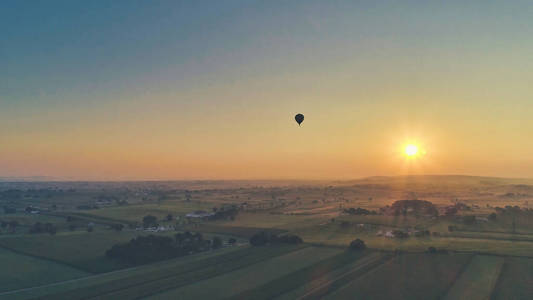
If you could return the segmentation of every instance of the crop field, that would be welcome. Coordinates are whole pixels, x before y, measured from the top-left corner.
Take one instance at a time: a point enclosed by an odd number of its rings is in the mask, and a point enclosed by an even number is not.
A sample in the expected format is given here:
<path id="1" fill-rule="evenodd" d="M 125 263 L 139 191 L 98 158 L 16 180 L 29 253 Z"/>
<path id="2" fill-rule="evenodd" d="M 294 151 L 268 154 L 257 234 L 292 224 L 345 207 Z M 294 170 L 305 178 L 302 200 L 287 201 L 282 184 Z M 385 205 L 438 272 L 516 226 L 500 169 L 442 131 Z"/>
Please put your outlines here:
<path id="1" fill-rule="evenodd" d="M 268 259 L 301 249 L 303 246 L 281 246 L 283 247 L 263 248 L 246 248 L 228 253 L 215 256 L 181 265 L 179 268 L 162 268 L 111 281 L 97 285 L 71 291 L 64 293 L 59 293 L 41 298 L 46 299 L 129 299 L 147 296 L 160 292 L 165 291 L 213 277 L 231 272 L 247 266 L 255 264 Z"/>
<path id="2" fill-rule="evenodd" d="M 498 281 L 494 289 L 491 299 L 505 300 L 510 299 L 533 299 L 533 259 L 513 258 L 506 258 Z"/>
<path id="3" fill-rule="evenodd" d="M 125 267 L 124 265 L 105 257 L 105 251 L 118 242 L 125 242 L 140 234 L 133 232 L 96 231 L 91 233 L 81 232 L 63 233 L 52 236 L 48 235 L 34 235 L 27 237 L 18 237 L 0 238 L 0 245 L 2 246 L 23 253 L 64 263 L 88 272 L 95 273 L 106 272 Z"/>
<path id="4" fill-rule="evenodd" d="M 89 275 L 90 274 L 74 268 L 54 262 L 45 260 L 12 252 L 12 251 L 0 248 L 0 264 L 1 268 L 0 275 L 0 292 L 47 284 L 55 282 L 78 278 Z"/>
<path id="5" fill-rule="evenodd" d="M 214 224 L 200 224 L 202 225 L 188 226 L 183 227 L 183 230 L 197 231 L 200 232 L 216 234 L 223 234 L 235 236 L 240 237 L 249 238 L 255 234 L 261 231 L 268 232 L 274 234 L 278 234 L 286 232 L 286 230 L 273 228 L 244 227 L 230 226 L 222 226 Z"/>
<path id="6" fill-rule="evenodd" d="M 482 256 L 478 255 L 473 258 L 464 271 L 453 285 L 444 299 L 468 299 L 475 300 L 490 299 L 491 294 L 499 276 L 504 260 L 502 257 L 490 256 Z"/>
<path id="7" fill-rule="evenodd" d="M 295 230 L 292 232 L 302 237 L 306 242 L 325 245 L 336 246 L 343 246 L 349 244 L 355 237 L 363 239 L 370 248 L 391 251 L 399 250 L 417 252 L 424 252 L 430 247 L 455 251 L 523 256 L 533 256 L 533 241 L 526 235 L 515 235 L 514 239 L 507 236 L 496 235 L 488 233 L 483 233 L 473 234 L 460 232 L 451 234 L 444 234 L 438 237 L 433 236 L 429 237 L 411 237 L 403 239 L 385 237 L 376 235 L 375 231 L 364 231 L 358 230 L 354 225 L 347 228 L 343 228 L 337 224 L 329 224 L 324 225 Z"/>
<path id="8" fill-rule="evenodd" d="M 196 299 L 201 298 L 222 299 L 233 296 L 245 290 L 250 289 L 274 279 L 310 265 L 339 253 L 342 250 L 331 248 L 325 248 L 309 247 L 280 256 L 266 260 L 248 267 L 242 268 L 233 272 L 195 283 L 173 290 L 152 296 L 148 299 Z"/>
<path id="9" fill-rule="evenodd" d="M 332 292 L 372 269 L 388 260 L 391 256 L 387 254 L 376 252 L 355 252 L 346 251 L 330 259 L 320 262 L 308 269 L 293 273 L 287 276 L 287 278 L 281 278 L 266 285 L 260 289 L 253 290 L 243 294 L 241 298 L 245 300 L 248 295 L 256 296 L 260 299 L 269 299 L 276 295 L 275 299 L 282 300 L 299 299 L 303 298 L 308 299 L 315 299 L 320 298 Z M 286 289 L 280 290 L 279 286 L 286 286 L 290 284 Z M 278 291 L 273 294 L 272 291 Z M 282 279 L 284 283 L 281 283 Z"/>
<path id="10" fill-rule="evenodd" d="M 236 217 L 235 221 L 225 222 L 215 222 L 215 224 L 222 226 L 254 227 L 267 228 L 271 228 L 289 230 L 316 225 L 326 221 L 329 219 L 321 216 L 288 215 L 282 214 L 250 213 L 241 213 Z"/>
<path id="11" fill-rule="evenodd" d="M 72 294 L 79 295 L 87 296 L 89 291 L 93 293 L 97 291 L 99 292 L 108 288 L 114 289 L 122 279 L 126 279 L 130 281 L 137 277 L 142 278 L 146 277 L 150 274 L 154 274 L 154 271 L 161 276 L 168 274 L 173 274 L 176 270 L 183 271 L 187 271 L 192 264 L 198 265 L 214 262 L 213 257 L 217 257 L 216 261 L 226 256 L 230 257 L 233 255 L 241 256 L 250 251 L 247 247 L 229 247 L 215 251 L 203 252 L 192 255 L 136 267 L 94 275 L 90 274 L 87 276 L 74 280 L 69 280 L 51 285 L 47 285 L 3 294 L 0 293 L 0 299 L 16 299 L 18 300 L 31 299 L 48 295 L 60 295 L 74 297 Z M 236 254 L 227 255 L 233 252 Z M 70 295 L 70 291 L 75 291 Z"/>
<path id="12" fill-rule="evenodd" d="M 152 215 L 160 219 L 165 218 L 168 214 L 172 214 L 173 217 L 182 216 L 193 211 L 200 210 L 210 211 L 215 205 L 208 203 L 191 202 L 191 203 L 180 201 L 181 202 L 166 201 L 161 204 L 139 204 L 106 208 L 104 209 L 89 210 L 84 212 L 85 214 L 99 217 L 103 217 L 112 220 L 132 222 L 142 222 L 143 217 L 147 215 Z"/>
<path id="13" fill-rule="evenodd" d="M 393 260 L 381 266 L 341 288 L 335 292 L 327 296 L 326 299 L 348 299 L 359 298 L 363 299 L 369 295 L 374 299 L 435 299 L 443 296 L 458 276 L 463 266 L 469 262 L 471 255 L 449 255 L 409 254 L 399 256 Z"/>
<path id="14" fill-rule="evenodd" d="M 502 180 L 487 181 L 477 178 L 442 178 L 405 178 L 405 182 L 394 178 L 377 178 L 328 184 L 316 182 L 301 186 L 290 184 L 270 186 L 251 183 L 189 182 L 103 183 L 44 183 L 35 188 L 17 189 L 15 182 L 0 193 L 2 206 L 0 236 L 0 299 L 166 299 L 232 298 L 237 299 L 342 299 L 346 298 L 399 299 L 469 298 L 476 299 L 531 299 L 533 294 L 533 224 L 527 200 L 529 188 Z M 217 236 L 222 239 L 223 247 L 198 253 L 145 265 L 137 265 L 106 257 L 104 252 L 114 245 L 152 234 L 173 236 L 178 231 L 201 232 L 205 241 Z M 407 209 L 401 215 L 390 210 L 398 200 L 412 197 L 431 201 L 438 214 L 426 215 Z M 305 242 L 297 245 L 270 244 L 258 247 L 251 246 L 250 238 L 260 231 L 273 235 L 297 235 Z M 146 215 L 154 215 L 162 233 L 151 230 L 134 230 L 130 225 L 139 226 Z M 58 230 L 53 234 L 28 232 L 37 222 L 52 224 Z M 362 239 L 367 248 L 363 251 L 348 251 L 348 245 L 356 239 Z M 229 209 L 218 216 L 184 217 L 188 213 L 201 210 L 214 214 Z M 43 208 L 39 213 L 26 213 L 27 205 Z M 110 230 L 111 225 L 124 224 L 121 231 Z M 445 212 L 451 207 L 460 209 L 449 215 Z M 228 238 L 236 238 L 235 244 L 231 246 Z M 87 231 L 89 222 L 93 228 L 92 232 Z"/>

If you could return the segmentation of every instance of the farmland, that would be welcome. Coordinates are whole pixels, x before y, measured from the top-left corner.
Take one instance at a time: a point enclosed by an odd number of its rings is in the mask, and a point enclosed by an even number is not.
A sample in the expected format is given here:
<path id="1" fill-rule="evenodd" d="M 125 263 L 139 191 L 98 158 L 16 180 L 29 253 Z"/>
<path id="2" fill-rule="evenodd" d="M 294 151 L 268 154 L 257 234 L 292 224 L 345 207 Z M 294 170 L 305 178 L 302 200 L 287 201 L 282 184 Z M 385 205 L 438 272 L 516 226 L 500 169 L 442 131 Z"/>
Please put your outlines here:
<path id="1" fill-rule="evenodd" d="M 203 298 L 212 297 L 219 299 L 231 297 L 245 290 L 250 289 L 314 263 L 327 258 L 340 252 L 338 249 L 309 247 L 304 249 L 263 261 L 248 267 L 242 268 L 236 271 L 183 287 L 178 289 L 155 295 L 148 299 L 175 299 L 179 296 L 182 299 L 193 299 L 197 297 Z M 240 283 L 237 285 L 233 284 L 236 282 Z"/>
<path id="2" fill-rule="evenodd" d="M 472 260 L 468 265 L 463 273 L 462 273 L 446 295 L 446 299 L 489 299 L 500 273 L 504 260 L 502 257 L 476 256 Z"/>
<path id="3" fill-rule="evenodd" d="M 88 275 L 88 273 L 73 268 L 68 266 L 53 262 L 23 255 L 4 249 L 0 248 L 0 264 L 3 270 L 0 274 L 0 292 L 47 284 L 81 277 Z"/>
<path id="4" fill-rule="evenodd" d="M 533 279 L 533 227 L 528 199 L 529 181 L 470 177 L 433 177 L 407 178 L 371 178 L 347 182 L 164 182 L 79 184 L 75 183 L 36 183 L 39 189 L 26 188 L 32 184 L 0 183 L 0 201 L 5 208 L 0 217 L 0 258 L 2 265 L 0 299 L 174 299 L 179 295 L 180 299 L 344 299 L 372 294 L 374 299 L 530 299 L 533 292 L 530 287 Z M 145 264 L 136 264 L 107 256 L 105 252 L 115 245 L 129 243 L 133 238 L 149 236 L 167 237 L 166 242 L 175 243 L 179 237 L 200 237 L 203 245 L 211 245 L 217 237 L 219 246 L 191 250 L 183 256 Z M 251 238 L 262 231 L 268 236 L 298 236 L 304 243 L 292 245 L 280 244 L 250 245 Z M 399 214 L 393 211 L 405 198 L 412 199 L 404 203 L 426 203 L 416 198 L 427 199 L 435 211 L 430 216 L 409 206 Z M 357 238 L 365 242 L 366 250 L 349 250 L 348 245 Z M 45 225 L 54 231 L 36 232 L 37 224 Z"/>
<path id="5" fill-rule="evenodd" d="M 396 258 L 377 268 L 373 271 L 343 287 L 326 298 L 329 299 L 346 299 L 352 297 L 363 298 L 367 295 L 373 294 L 373 299 L 391 299 L 398 296 L 403 299 L 434 299 L 444 295 L 446 291 L 456 278 L 464 265 L 472 258 L 468 255 L 424 255 L 420 254 L 414 255 L 403 255 Z M 387 286 L 386 290 L 383 286 Z"/>

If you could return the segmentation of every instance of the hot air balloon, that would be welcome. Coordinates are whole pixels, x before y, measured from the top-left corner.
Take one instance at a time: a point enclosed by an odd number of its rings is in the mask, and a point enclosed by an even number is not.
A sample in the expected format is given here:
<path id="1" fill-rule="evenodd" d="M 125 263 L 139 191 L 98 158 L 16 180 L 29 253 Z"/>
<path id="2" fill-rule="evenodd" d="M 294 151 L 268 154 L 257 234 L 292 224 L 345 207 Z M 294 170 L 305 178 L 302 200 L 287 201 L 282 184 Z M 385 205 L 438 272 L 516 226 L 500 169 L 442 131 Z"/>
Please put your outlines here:
<path id="1" fill-rule="evenodd" d="M 304 115 L 302 114 L 297 114 L 295 117 L 295 119 L 299 126 L 301 125 L 301 124 L 304 120 Z"/>

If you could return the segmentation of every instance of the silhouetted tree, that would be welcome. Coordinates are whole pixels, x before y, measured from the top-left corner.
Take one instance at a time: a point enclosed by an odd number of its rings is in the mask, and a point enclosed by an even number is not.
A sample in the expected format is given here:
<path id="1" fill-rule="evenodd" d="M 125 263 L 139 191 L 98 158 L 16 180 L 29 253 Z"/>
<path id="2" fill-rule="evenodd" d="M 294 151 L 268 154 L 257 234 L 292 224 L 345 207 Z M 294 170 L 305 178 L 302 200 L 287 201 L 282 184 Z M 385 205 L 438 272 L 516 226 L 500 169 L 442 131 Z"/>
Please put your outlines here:
<path id="1" fill-rule="evenodd" d="M 356 239 L 350 243 L 349 248 L 351 250 L 360 251 L 366 249 L 366 246 L 363 240 L 360 239 Z"/>
<path id="2" fill-rule="evenodd" d="M 213 236 L 212 243 L 212 247 L 213 249 L 217 249 L 221 247 L 222 245 L 222 241 L 219 237 L 215 236 L 214 238 Z"/>
<path id="3" fill-rule="evenodd" d="M 151 215 L 148 215 L 143 218 L 143 226 L 144 228 L 155 227 L 157 226 L 157 219 L 156 217 Z"/>

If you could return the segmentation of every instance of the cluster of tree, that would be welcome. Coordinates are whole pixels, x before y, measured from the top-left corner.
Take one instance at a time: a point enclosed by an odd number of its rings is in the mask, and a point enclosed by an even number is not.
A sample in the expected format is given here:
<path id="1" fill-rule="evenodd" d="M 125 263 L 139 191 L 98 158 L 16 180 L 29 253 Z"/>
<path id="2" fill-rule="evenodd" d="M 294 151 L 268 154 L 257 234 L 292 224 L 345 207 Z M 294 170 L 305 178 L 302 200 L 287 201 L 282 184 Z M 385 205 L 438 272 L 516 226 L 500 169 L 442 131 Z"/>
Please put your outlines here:
<path id="1" fill-rule="evenodd" d="M 154 227 L 158 227 L 160 225 L 157 223 L 157 219 L 156 217 L 151 215 L 146 215 L 148 216 L 143 217 L 143 227 L 146 228 Z"/>
<path id="2" fill-rule="evenodd" d="M 3 228 L 8 228 L 11 232 L 15 232 L 16 227 L 19 225 L 18 221 L 14 220 L 10 220 L 12 221 L 0 221 L 0 227 Z"/>
<path id="3" fill-rule="evenodd" d="M 278 244 L 282 243 L 289 244 L 299 244 L 303 242 L 303 241 L 299 236 L 295 235 L 276 235 L 262 231 L 257 233 L 250 238 L 250 244 L 253 246 L 261 246 L 269 244 Z"/>
<path id="4" fill-rule="evenodd" d="M 472 207 L 460 202 L 456 202 L 454 205 L 448 206 L 444 208 L 444 215 L 447 216 L 454 216 L 460 211 L 471 211 L 472 209 Z"/>
<path id="5" fill-rule="evenodd" d="M 499 207 L 495 207 L 496 212 L 499 214 L 519 215 L 522 214 L 531 214 L 533 213 L 533 209 L 523 208 L 522 208 L 518 206 L 506 206 L 503 208 Z"/>
<path id="6" fill-rule="evenodd" d="M 109 225 L 111 229 L 115 230 L 116 231 L 122 231 L 122 230 L 124 227 L 124 225 L 119 223 L 114 223 Z"/>
<path id="7" fill-rule="evenodd" d="M 203 238 L 202 234 L 198 233 L 193 234 L 189 232 L 175 234 L 174 239 L 167 236 L 156 236 L 154 235 L 142 236 L 132 239 L 129 243 L 115 245 L 110 249 L 106 251 L 106 256 L 115 259 L 127 262 L 135 265 L 142 264 L 183 256 L 194 253 L 222 247 L 222 241 L 219 237 L 215 237 L 211 240 Z"/>
<path id="8" fill-rule="evenodd" d="M 57 230 L 57 228 L 51 223 L 45 223 L 45 224 L 38 222 L 37 222 L 31 226 L 29 230 L 30 235 L 31 234 L 35 234 L 48 233 L 52 235 L 56 234 Z"/>
<path id="9" fill-rule="evenodd" d="M 25 212 L 28 213 L 32 213 L 34 211 L 39 211 L 38 209 L 31 206 L 27 206 L 25 209 Z"/>
<path id="10" fill-rule="evenodd" d="M 354 208 L 344 209 L 343 212 L 348 214 L 355 215 L 375 215 L 378 213 L 375 211 L 371 211 L 363 208 L 357 207 L 359 208 Z"/>
<path id="11" fill-rule="evenodd" d="M 239 206 L 238 208 L 236 205 L 224 206 L 219 209 L 213 208 L 214 214 L 209 217 L 210 220 L 226 220 L 231 219 L 229 220 L 234 220 L 237 215 L 239 211 Z"/>
<path id="12" fill-rule="evenodd" d="M 431 236 L 431 234 L 429 230 L 422 230 L 414 232 L 414 236 L 416 237 L 420 237 Z"/>
<path id="13" fill-rule="evenodd" d="M 392 215 L 397 216 L 402 215 L 406 216 L 407 215 L 438 216 L 438 210 L 432 202 L 423 200 L 399 200 L 394 202 L 391 206 L 387 206 L 380 209 L 387 215 Z"/>
<path id="14" fill-rule="evenodd" d="M 355 251 L 360 251 L 366 249 L 366 245 L 363 240 L 359 239 L 356 239 L 351 242 L 349 246 L 349 249 Z"/>
<path id="15" fill-rule="evenodd" d="M 393 234 L 395 238 L 408 238 L 409 236 L 409 234 L 403 231 L 399 230 L 393 230 L 392 233 Z"/>

